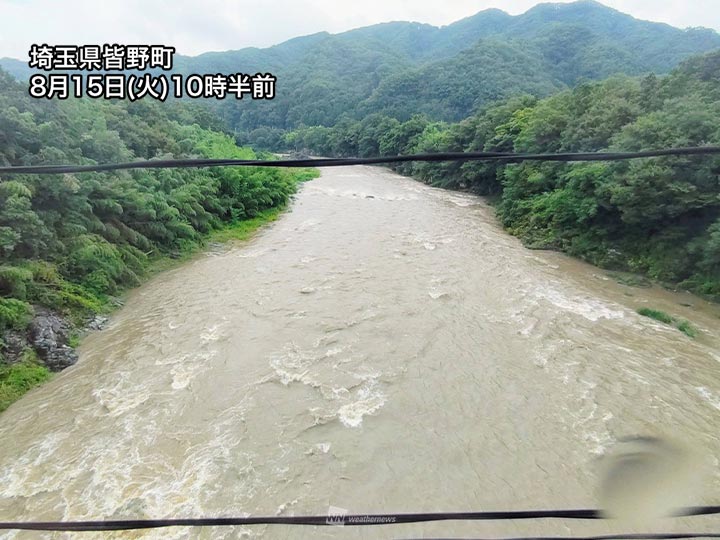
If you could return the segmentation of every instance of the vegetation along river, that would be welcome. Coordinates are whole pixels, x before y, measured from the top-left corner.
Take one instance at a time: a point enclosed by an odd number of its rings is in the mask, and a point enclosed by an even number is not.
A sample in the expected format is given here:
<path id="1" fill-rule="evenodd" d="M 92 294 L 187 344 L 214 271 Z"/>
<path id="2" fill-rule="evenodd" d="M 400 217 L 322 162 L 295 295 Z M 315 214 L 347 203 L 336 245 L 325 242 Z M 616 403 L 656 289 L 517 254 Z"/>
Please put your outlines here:
<path id="1" fill-rule="evenodd" d="M 601 270 L 556 253 L 527 250 L 498 226 L 489 205 L 474 196 L 431 188 L 380 168 L 348 167 L 325 170 L 321 178 L 304 185 L 288 212 L 248 243 L 213 250 L 133 291 L 105 330 L 87 336 L 80 349 L 80 361 L 0 414 L 0 516 L 34 520 L 253 515 L 325 514 L 331 505 L 353 513 L 595 507 L 598 458 L 619 438 L 635 435 L 666 435 L 692 444 L 708 467 L 695 503 L 713 504 L 720 500 L 720 337 L 720 309 L 693 296 L 619 284 Z M 380 538 L 438 535 L 600 534 L 623 529 L 612 522 L 543 522 L 436 523 L 375 528 L 266 526 L 117 533 L 111 538 Z M 646 306 L 690 320 L 699 333 L 695 338 L 635 312 Z M 687 518 L 656 523 L 653 530 L 712 530 L 715 519 Z M 41 538 L 42 534 L 4 531 L 0 538 Z"/>

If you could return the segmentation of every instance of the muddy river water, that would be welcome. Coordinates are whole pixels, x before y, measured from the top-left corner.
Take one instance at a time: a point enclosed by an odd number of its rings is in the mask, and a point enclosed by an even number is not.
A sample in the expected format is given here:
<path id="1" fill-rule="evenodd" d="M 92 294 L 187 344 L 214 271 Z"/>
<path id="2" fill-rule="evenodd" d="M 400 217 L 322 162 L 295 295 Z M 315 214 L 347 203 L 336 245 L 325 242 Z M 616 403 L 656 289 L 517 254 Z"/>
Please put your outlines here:
<path id="1" fill-rule="evenodd" d="M 595 507 L 598 459 L 615 440 L 632 435 L 666 435 L 692 444 L 707 467 L 696 504 L 719 504 L 720 489 L 720 309 L 693 296 L 618 284 L 601 270 L 556 253 L 529 251 L 499 227 L 488 204 L 474 196 L 431 188 L 383 169 L 359 166 L 330 169 L 302 187 L 289 211 L 247 243 L 214 249 L 132 291 L 106 329 L 86 337 L 80 349 L 80 362 L 0 414 L 0 520 L 325 514 L 332 505 L 350 513 L 494 510 Z M 111 535 L 0 532 L 0 538 L 366 538 L 599 534 L 625 530 L 614 522 L 536 521 L 399 525 L 369 528 L 263 526 L 198 529 L 183 528 Z M 701 334 L 693 340 L 674 328 L 635 314 L 644 305 L 690 320 Z M 719 530 L 720 518 L 682 518 L 653 523 L 654 531 Z"/>

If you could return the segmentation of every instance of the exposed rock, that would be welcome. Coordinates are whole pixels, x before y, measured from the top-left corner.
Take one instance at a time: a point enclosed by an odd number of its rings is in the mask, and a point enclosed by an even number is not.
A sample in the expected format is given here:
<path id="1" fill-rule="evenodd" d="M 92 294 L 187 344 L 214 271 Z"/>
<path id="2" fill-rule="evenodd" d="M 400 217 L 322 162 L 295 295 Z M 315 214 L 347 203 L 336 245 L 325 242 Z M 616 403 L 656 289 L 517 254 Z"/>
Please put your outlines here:
<path id="1" fill-rule="evenodd" d="M 3 354 L 7 362 L 12 363 L 19 361 L 23 350 L 29 345 L 26 337 L 23 333 L 15 331 L 10 331 L 2 336 L 4 343 L 3 350 Z"/>
<path id="2" fill-rule="evenodd" d="M 98 331 L 104 329 L 108 321 L 108 317 L 103 316 L 97 315 L 87 322 L 86 327 L 87 330 Z"/>
<path id="3" fill-rule="evenodd" d="M 46 366 L 52 371 L 60 371 L 76 363 L 78 359 L 78 356 L 74 349 L 67 345 L 59 345 L 47 353 L 47 356 L 43 359 Z"/>
<path id="4" fill-rule="evenodd" d="M 56 314 L 44 308 L 36 307 L 35 316 L 30 324 L 28 334 L 31 345 L 48 368 L 53 371 L 59 371 L 76 363 L 79 358 L 73 349 L 67 345 L 70 335 L 71 328 L 68 322 Z"/>

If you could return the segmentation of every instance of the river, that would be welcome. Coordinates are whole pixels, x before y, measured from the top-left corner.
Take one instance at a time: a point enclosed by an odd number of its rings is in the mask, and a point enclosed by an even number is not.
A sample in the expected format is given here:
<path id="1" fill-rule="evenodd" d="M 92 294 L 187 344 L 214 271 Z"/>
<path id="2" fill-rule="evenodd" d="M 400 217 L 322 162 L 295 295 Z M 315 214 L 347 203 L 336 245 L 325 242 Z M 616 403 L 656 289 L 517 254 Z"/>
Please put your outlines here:
<path id="1" fill-rule="evenodd" d="M 696 503 L 720 502 L 720 309 L 690 295 L 618 284 L 601 270 L 557 253 L 529 251 L 499 227 L 488 204 L 472 195 L 435 189 L 377 167 L 327 168 L 320 179 L 304 184 L 288 212 L 246 244 L 214 249 L 132 291 L 106 329 L 88 336 L 80 347 L 80 361 L 0 414 L 0 520 L 34 520 L 255 515 L 325 514 L 331 505 L 352 513 L 595 507 L 599 458 L 616 439 L 634 435 L 666 435 L 691 443 L 708 467 Z M 0 538 L 388 538 L 433 535 L 495 536 L 605 533 L 624 529 L 614 522 L 536 521 L 399 525 L 370 528 L 259 526 L 224 529 L 177 529 L 107 536 L 0 532 Z M 645 305 L 691 320 L 701 333 L 693 340 L 674 328 L 635 314 Z M 719 518 L 687 518 L 658 522 L 655 531 L 720 529 Z"/>

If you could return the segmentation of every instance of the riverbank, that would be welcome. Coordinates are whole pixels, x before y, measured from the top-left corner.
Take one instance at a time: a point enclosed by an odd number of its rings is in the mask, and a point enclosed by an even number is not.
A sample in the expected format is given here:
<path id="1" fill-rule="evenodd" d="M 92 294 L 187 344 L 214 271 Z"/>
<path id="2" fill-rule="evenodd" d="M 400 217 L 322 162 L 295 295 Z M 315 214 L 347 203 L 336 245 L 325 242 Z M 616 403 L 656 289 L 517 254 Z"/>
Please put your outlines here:
<path id="1" fill-rule="evenodd" d="M 610 278 L 621 284 L 642 288 L 654 285 L 669 291 L 679 293 L 689 293 L 708 302 L 720 304 L 720 293 L 716 293 L 712 287 L 702 287 L 686 279 L 669 279 L 665 273 L 652 273 L 648 267 L 641 265 L 638 261 L 645 260 L 638 252 L 630 248 L 623 252 L 614 245 L 586 251 L 573 244 L 564 245 L 555 239 L 551 240 L 538 233 L 538 228 L 534 226 L 526 227 L 518 227 L 503 214 L 503 199 L 499 193 L 487 193 L 473 189 L 464 184 L 454 183 L 439 185 L 426 175 L 426 170 L 419 173 L 401 166 L 390 166 L 389 169 L 396 173 L 421 183 L 453 192 L 470 194 L 482 197 L 493 210 L 498 221 L 507 233 L 518 238 L 526 249 L 533 251 L 541 251 L 562 253 L 605 271 Z M 694 332 L 681 330 L 689 335 Z"/>
<path id="2" fill-rule="evenodd" d="M 108 316 L 123 304 L 122 297 L 132 288 L 126 288 L 117 295 L 101 297 L 97 303 L 84 303 L 85 309 L 77 307 L 64 313 L 47 306 L 34 306 L 34 312 L 25 328 L 8 330 L 0 335 L 0 345 L 4 354 L 0 356 L 0 414 L 26 393 L 52 378 L 53 374 L 74 364 L 78 360 L 75 351 L 84 336 L 93 331 L 101 329 Z M 259 212 L 255 217 L 228 223 L 204 236 L 200 242 L 185 244 L 181 251 L 170 254 L 165 253 L 150 258 L 137 286 L 160 273 L 177 267 L 186 262 L 210 245 L 249 240 L 261 229 L 278 218 L 290 206 L 290 202 Z M 296 183 L 300 184 L 318 177 L 320 173 L 316 168 L 296 171 Z"/>
<path id="3" fill-rule="evenodd" d="M 485 161 L 403 162 L 392 167 L 436 187 L 469 189 L 473 193 L 498 197 L 497 215 L 504 228 L 532 248 L 559 250 L 603 268 L 635 272 L 660 283 L 677 283 L 678 287 L 720 302 L 720 208 L 715 157 L 686 157 L 667 157 L 565 163 L 552 160 L 526 160 L 515 163 Z M 308 153 L 347 157 L 352 156 L 371 157 L 477 151 L 528 154 L 554 154 L 562 152 L 636 152 L 644 150 L 720 144 L 718 133 L 717 82 L 705 76 L 715 69 L 720 56 L 713 54 L 691 60 L 660 79 L 651 74 L 643 79 L 612 77 L 604 81 L 579 84 L 574 89 L 541 99 L 529 96 L 517 96 L 493 103 L 458 123 L 443 123 L 417 114 L 400 122 L 390 111 L 367 115 L 361 120 L 340 122 L 333 127 L 304 126 L 286 134 L 278 144 Z M 697 111 L 703 112 L 692 123 L 685 120 Z"/>
<path id="4" fill-rule="evenodd" d="M 329 504 L 364 514 L 380 507 L 425 511 L 429 493 L 443 492 L 445 508 L 496 506 L 596 507 L 597 456 L 623 436 L 671 434 L 709 457 L 720 455 L 716 404 L 720 403 L 718 306 L 655 287 L 635 288 L 619 284 L 594 267 L 559 253 L 530 251 L 503 231 L 485 201 L 474 196 L 431 188 L 376 167 L 335 167 L 299 190 L 291 210 L 245 245 L 235 249 L 215 248 L 133 290 L 105 330 L 87 335 L 80 349 L 82 361 L 21 399 L 0 416 L 0 475 L 5 481 L 0 513 L 14 520 L 150 519 L 170 515 L 224 515 L 249 511 L 256 515 L 323 514 Z M 582 524 L 552 522 L 510 531 L 500 523 L 486 535 L 599 535 L 620 531 L 610 522 Z M 674 328 L 635 313 L 645 305 L 693 322 L 702 333 L 693 340 Z M 393 526 L 392 536 L 443 536 L 447 525 Z M 692 504 L 711 504 L 718 478 L 706 475 L 707 493 Z M 147 538 L 186 538 L 187 529 L 149 532 Z M 451 532 L 461 536 L 477 535 L 476 524 L 456 524 Z M 258 527 L 249 533 L 274 537 L 282 530 Z M 216 530 L 213 538 L 234 538 L 238 530 Z M 317 529 L 298 530 L 299 538 L 316 538 Z"/>

